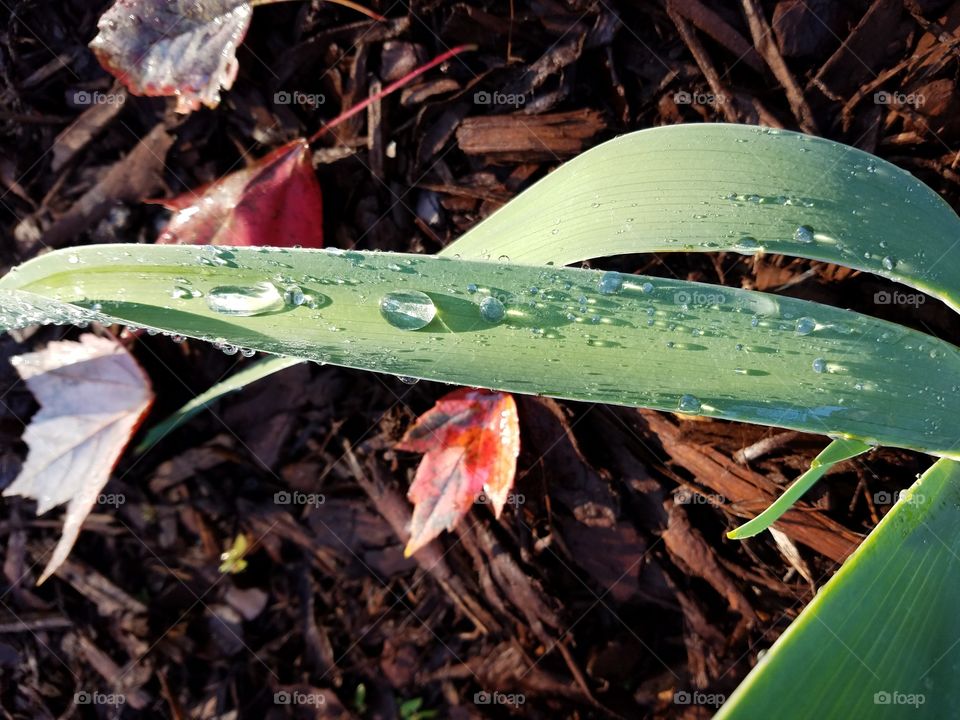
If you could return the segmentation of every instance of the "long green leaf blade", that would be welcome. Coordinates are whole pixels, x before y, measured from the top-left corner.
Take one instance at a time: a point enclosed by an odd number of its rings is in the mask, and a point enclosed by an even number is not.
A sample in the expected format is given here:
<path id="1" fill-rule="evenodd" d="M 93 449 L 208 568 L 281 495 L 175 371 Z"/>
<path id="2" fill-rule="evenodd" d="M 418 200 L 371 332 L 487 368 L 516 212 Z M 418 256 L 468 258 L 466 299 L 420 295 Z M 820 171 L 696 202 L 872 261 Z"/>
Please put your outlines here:
<path id="1" fill-rule="evenodd" d="M 564 164 L 446 248 L 442 255 L 495 260 L 503 254 L 520 263 L 564 265 L 596 257 L 641 252 L 698 251 L 772 252 L 831 262 L 885 276 L 937 296 L 960 310 L 960 218 L 935 192 L 896 166 L 849 146 L 793 132 L 739 125 L 700 124 L 660 127 L 628 134 L 596 147 Z"/>
<path id="2" fill-rule="evenodd" d="M 960 718 L 960 695 L 954 690 L 960 659 L 960 615 L 956 611 L 960 598 L 960 464 L 941 459 L 918 480 L 771 648 L 716 716 L 717 720 L 776 717 L 786 720 L 806 718 Z"/>
<path id="3" fill-rule="evenodd" d="M 80 248 L 48 254 L 27 263 L 0 281 L 0 323 L 76 320 L 66 310 L 100 308 L 105 318 L 284 355 L 406 376 L 566 398 L 682 411 L 828 434 L 960 457 L 949 398 L 960 381 L 960 354 L 952 345 L 906 328 L 858 314 L 803 301 L 728 288 L 638 276 L 621 276 L 612 288 L 597 271 L 477 262 L 404 254 L 110 245 Z M 225 316 L 208 308 L 209 293 L 219 286 L 249 286 L 261 281 L 296 282 L 319 302 L 252 317 Z M 380 312 L 379 302 L 388 292 L 428 292 L 438 316 L 420 331 L 393 327 Z M 487 322 L 479 312 L 480 300 L 498 295 L 506 312 L 499 322 Z M 182 292 L 184 282 L 204 296 Z"/>

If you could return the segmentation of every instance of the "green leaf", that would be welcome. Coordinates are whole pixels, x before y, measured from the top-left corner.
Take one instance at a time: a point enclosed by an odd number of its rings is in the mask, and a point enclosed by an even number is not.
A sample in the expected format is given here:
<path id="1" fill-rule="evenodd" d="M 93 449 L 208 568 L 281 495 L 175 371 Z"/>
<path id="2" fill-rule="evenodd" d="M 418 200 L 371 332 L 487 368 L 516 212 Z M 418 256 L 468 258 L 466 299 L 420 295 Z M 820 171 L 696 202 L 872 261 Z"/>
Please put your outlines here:
<path id="1" fill-rule="evenodd" d="M 695 251 L 769 252 L 827 261 L 888 277 L 936 296 L 960 310 L 960 263 L 955 260 L 960 232 L 960 219 L 942 198 L 910 174 L 877 157 L 836 142 L 792 132 L 741 125 L 701 124 L 660 127 L 628 134 L 594 148 L 564 164 L 443 250 L 444 256 L 495 260 L 504 254 L 514 262 L 564 265 L 600 256 L 644 252 Z"/>
<path id="2" fill-rule="evenodd" d="M 241 369 L 222 382 L 218 383 L 194 398 L 168 417 L 155 425 L 146 433 L 142 441 L 135 449 L 135 454 L 141 454 L 160 441 L 169 433 L 225 395 L 239 390 L 256 381 L 301 362 L 299 358 L 281 357 L 271 357 L 259 361 Z"/>
<path id="3" fill-rule="evenodd" d="M 741 539 L 753 537 L 769 527 L 797 502 L 824 474 L 836 464 L 852 458 L 870 450 L 871 446 L 856 440 L 847 440 L 835 440 L 812 461 L 810 468 L 797 479 L 783 494 L 758 516 L 727 534 L 730 539 Z"/>
<path id="4" fill-rule="evenodd" d="M 941 459 L 916 482 L 771 648 L 715 717 L 719 720 L 774 717 L 786 720 L 806 718 L 960 718 L 960 695 L 956 691 L 956 678 L 960 660 L 960 524 L 960 464 Z"/>
<path id="5" fill-rule="evenodd" d="M 387 253 L 109 245 L 85 247 L 45 254 L 0 279 L 0 324 L 91 319 L 112 320 L 314 361 L 458 384 L 589 401 L 651 407 L 835 435 L 960 457 L 949 399 L 960 380 L 960 354 L 952 345 L 903 327 L 855 313 L 803 301 L 730 288 L 639 276 L 608 276 L 596 271 L 528 266 Z M 297 282 L 315 305 L 265 307 L 265 313 L 243 318 L 214 311 L 207 303 L 227 286 L 252 288 L 263 281 L 275 281 L 271 304 L 287 282 Z M 386 320 L 379 307 L 387 293 L 426 293 L 437 314 L 422 330 L 401 329 Z M 504 303 L 504 317 L 492 322 L 480 312 L 480 302 L 495 297 Z"/>

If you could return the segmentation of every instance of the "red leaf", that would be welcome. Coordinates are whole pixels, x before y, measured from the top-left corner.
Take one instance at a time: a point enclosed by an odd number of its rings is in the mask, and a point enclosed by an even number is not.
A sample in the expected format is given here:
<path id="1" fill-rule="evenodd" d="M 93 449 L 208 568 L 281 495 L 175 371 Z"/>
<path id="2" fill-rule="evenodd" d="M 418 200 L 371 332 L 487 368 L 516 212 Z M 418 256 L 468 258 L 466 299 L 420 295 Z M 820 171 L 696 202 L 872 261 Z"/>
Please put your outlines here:
<path id="1" fill-rule="evenodd" d="M 298 139 L 273 151 L 249 167 L 230 174 L 203 188 L 169 199 L 154 201 L 176 212 L 156 242 L 167 244 L 206 244 L 243 246 L 322 247 L 322 192 L 311 163 L 309 146 L 305 140 Z"/>
<path id="2" fill-rule="evenodd" d="M 148 96 L 177 96 L 177 112 L 184 112 L 199 109 L 201 103 L 213 108 L 220 102 L 219 88 L 230 89 L 239 70 L 235 52 L 247 32 L 253 11 L 251 3 L 244 0 L 200 0 L 188 3 L 165 0 L 118 0 L 98 21 L 99 32 L 90 45 L 102 66 L 119 79 L 133 94 Z"/>
<path id="3" fill-rule="evenodd" d="M 404 554 L 410 556 L 445 530 L 452 530 L 481 494 L 487 495 L 499 519 L 513 485 L 519 448 L 519 423 L 515 401 L 510 394 L 474 389 L 459 389 L 441 398 L 433 408 L 419 418 L 397 445 L 397 449 L 425 453 L 407 495 L 414 505 L 410 538 Z"/>

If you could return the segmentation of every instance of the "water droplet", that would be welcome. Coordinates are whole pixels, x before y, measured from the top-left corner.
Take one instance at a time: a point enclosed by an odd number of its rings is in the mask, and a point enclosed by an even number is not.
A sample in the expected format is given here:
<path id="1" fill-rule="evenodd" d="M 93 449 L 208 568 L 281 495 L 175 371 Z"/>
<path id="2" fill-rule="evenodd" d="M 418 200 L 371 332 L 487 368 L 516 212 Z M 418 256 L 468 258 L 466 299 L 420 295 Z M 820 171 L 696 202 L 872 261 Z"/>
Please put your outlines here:
<path id="1" fill-rule="evenodd" d="M 794 240 L 801 243 L 808 244 L 812 243 L 814 240 L 814 231 L 810 226 L 804 225 L 796 228 L 793 235 Z"/>
<path id="2" fill-rule="evenodd" d="M 598 284 L 598 291 L 602 294 L 609 295 L 619 293 L 623 286 L 623 278 L 621 274 L 617 272 L 610 271 L 604 273 L 600 278 Z"/>
<path id="3" fill-rule="evenodd" d="M 641 291 L 645 294 L 649 294 L 653 292 L 654 288 L 653 284 L 649 282 L 646 282 L 641 285 Z"/>
<path id="4" fill-rule="evenodd" d="M 256 350 L 249 348 L 240 348 L 240 352 L 242 356 L 248 358 L 252 357 L 256 354 Z"/>
<path id="5" fill-rule="evenodd" d="M 498 261 L 501 262 L 506 263 L 510 261 L 510 259 L 508 255 L 503 254 L 498 257 Z"/>
<path id="6" fill-rule="evenodd" d="M 503 303 L 498 299 L 494 297 L 486 297 L 479 303 L 479 311 L 482 318 L 486 321 L 492 323 L 500 322 L 504 318 L 506 310 Z"/>
<path id="7" fill-rule="evenodd" d="M 813 370 L 817 373 L 822 373 L 826 371 L 827 365 L 826 361 L 822 358 L 817 358 L 813 361 L 812 366 Z"/>
<path id="8" fill-rule="evenodd" d="M 283 296 L 285 304 L 296 307 L 304 304 L 306 300 L 306 297 L 302 289 L 296 285 L 292 285 L 285 288 Z"/>
<path id="9" fill-rule="evenodd" d="M 471 283 L 467 285 L 467 289 L 468 293 L 473 294 L 474 294 L 478 291 L 478 287 L 475 283 Z"/>
<path id="10" fill-rule="evenodd" d="M 896 264 L 896 262 L 891 256 L 887 256 L 882 259 L 882 266 L 887 270 L 893 270 Z"/>
<path id="11" fill-rule="evenodd" d="M 796 321 L 796 334 L 803 336 L 811 334 L 816 328 L 816 321 L 809 317 L 802 317 Z"/>
<path id="12" fill-rule="evenodd" d="M 418 378 L 407 376 L 397 376 L 397 379 L 401 382 L 408 385 L 413 385 L 419 382 Z"/>
<path id="13" fill-rule="evenodd" d="M 421 291 L 396 291 L 388 293 L 381 298 L 379 306 L 380 313 L 389 324 L 401 330 L 418 330 L 427 326 L 436 317 L 436 307 L 430 297 Z"/>
<path id="14" fill-rule="evenodd" d="M 208 307 L 215 312 L 228 315 L 243 316 L 255 316 L 277 311 L 285 307 L 284 298 L 273 283 L 264 281 L 251 286 L 219 286 L 210 290 L 206 298 Z"/>
<path id="15" fill-rule="evenodd" d="M 686 393 L 679 399 L 678 408 L 681 412 L 696 413 L 701 409 L 701 402 L 695 397 Z"/>
<path id="16" fill-rule="evenodd" d="M 72 264 L 76 264 L 80 262 L 80 260 L 79 256 L 75 254 L 70 254 L 67 259 L 68 263 Z"/>

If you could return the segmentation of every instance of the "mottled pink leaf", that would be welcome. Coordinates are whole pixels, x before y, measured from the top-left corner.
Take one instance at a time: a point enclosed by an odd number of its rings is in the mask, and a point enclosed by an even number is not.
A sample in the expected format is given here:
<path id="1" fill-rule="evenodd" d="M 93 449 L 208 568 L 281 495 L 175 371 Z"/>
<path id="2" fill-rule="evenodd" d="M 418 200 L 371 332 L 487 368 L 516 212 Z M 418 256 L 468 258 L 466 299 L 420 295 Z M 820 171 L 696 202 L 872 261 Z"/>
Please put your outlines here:
<path id="1" fill-rule="evenodd" d="M 98 21 L 99 32 L 90 45 L 103 67 L 118 78 L 133 94 L 148 96 L 177 96 L 177 111 L 185 113 L 200 108 L 201 104 L 214 107 L 220 102 L 220 89 L 230 89 L 239 69 L 236 52 L 248 29 L 252 14 L 252 3 L 238 0 L 118 0 Z"/>
<path id="2" fill-rule="evenodd" d="M 85 333 L 78 342 L 58 341 L 49 343 L 44 350 L 14 357 L 10 360 L 41 406 L 24 432 L 23 438 L 30 451 L 18 477 L 4 492 L 4 496 L 19 495 L 37 500 L 37 515 L 42 514 L 63 503 L 68 503 L 61 537 L 38 582 L 42 583 L 65 561 L 77 538 L 84 520 L 92 509 L 127 443 L 151 405 L 154 397 L 147 376 L 123 346 L 112 340 Z"/>
<path id="3" fill-rule="evenodd" d="M 519 449 L 519 423 L 515 401 L 510 394 L 474 389 L 460 389 L 446 395 L 416 421 L 397 445 L 398 449 L 425 453 L 407 495 L 414 505 L 410 537 L 405 553 L 408 557 L 447 529 L 451 531 L 481 494 L 486 494 L 498 518 L 507 501 L 514 480 Z"/>

